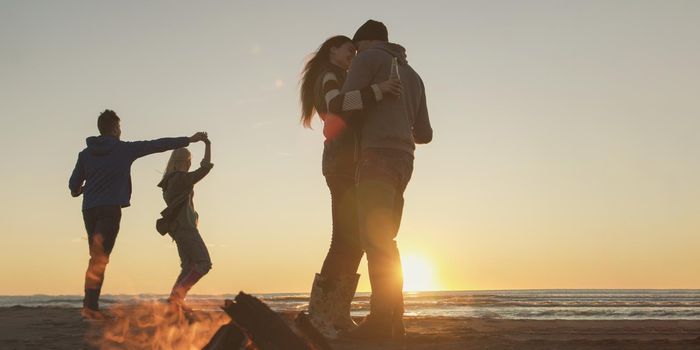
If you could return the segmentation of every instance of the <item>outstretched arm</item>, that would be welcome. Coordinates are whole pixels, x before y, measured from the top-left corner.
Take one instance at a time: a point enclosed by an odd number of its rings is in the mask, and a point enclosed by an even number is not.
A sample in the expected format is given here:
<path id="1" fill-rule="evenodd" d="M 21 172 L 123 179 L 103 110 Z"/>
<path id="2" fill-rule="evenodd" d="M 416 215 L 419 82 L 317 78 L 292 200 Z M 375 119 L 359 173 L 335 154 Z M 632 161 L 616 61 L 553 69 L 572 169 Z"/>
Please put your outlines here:
<path id="1" fill-rule="evenodd" d="M 205 153 L 203 158 L 202 163 L 211 164 L 211 142 L 207 136 L 203 141 L 205 144 Z"/>
<path id="2" fill-rule="evenodd" d="M 205 151 L 204 156 L 200 164 L 200 168 L 186 174 L 186 177 L 189 184 L 194 185 L 207 175 L 213 167 L 213 165 L 211 162 L 211 143 L 208 137 L 203 140 L 205 144 Z"/>
<path id="3" fill-rule="evenodd" d="M 156 139 L 157 140 L 142 141 L 126 142 L 132 154 L 133 159 L 137 159 L 141 157 L 155 153 L 158 153 L 179 148 L 186 147 L 191 143 L 201 141 L 205 138 L 205 134 L 202 132 L 198 132 L 190 137 L 164 138 Z"/>

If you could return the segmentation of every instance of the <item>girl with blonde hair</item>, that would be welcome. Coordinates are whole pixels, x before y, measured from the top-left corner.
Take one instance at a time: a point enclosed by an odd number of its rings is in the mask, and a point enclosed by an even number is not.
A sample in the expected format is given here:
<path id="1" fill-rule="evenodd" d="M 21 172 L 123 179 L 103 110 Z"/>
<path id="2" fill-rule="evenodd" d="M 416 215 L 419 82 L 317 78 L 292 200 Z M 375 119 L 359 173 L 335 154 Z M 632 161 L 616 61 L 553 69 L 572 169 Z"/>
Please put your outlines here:
<path id="1" fill-rule="evenodd" d="M 193 201 L 194 193 L 194 185 L 207 175 L 213 166 L 211 162 L 211 142 L 204 133 L 205 153 L 198 169 L 190 172 L 191 162 L 191 152 L 186 148 L 180 148 L 173 151 L 167 164 L 163 178 L 158 185 L 163 191 L 163 197 L 169 209 L 173 209 L 173 219 L 169 221 L 168 232 L 176 243 L 181 263 L 181 271 L 172 289 L 168 302 L 172 305 L 188 312 L 192 311 L 184 305 L 185 296 L 192 286 L 196 283 L 210 270 L 212 265 L 209 253 L 197 227 L 199 215 L 195 209 Z"/>

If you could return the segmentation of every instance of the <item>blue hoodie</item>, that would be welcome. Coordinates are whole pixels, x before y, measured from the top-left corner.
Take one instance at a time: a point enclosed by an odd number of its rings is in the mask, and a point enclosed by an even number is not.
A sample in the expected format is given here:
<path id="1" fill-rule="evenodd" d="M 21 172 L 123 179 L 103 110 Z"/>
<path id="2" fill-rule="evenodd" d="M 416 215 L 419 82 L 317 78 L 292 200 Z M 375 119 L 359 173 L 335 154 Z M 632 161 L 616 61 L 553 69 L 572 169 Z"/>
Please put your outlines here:
<path id="1" fill-rule="evenodd" d="M 139 158 L 151 154 L 188 146 L 189 142 L 189 137 L 169 138 L 164 138 L 148 141 L 124 142 L 112 136 L 98 136 L 86 138 L 87 147 L 79 153 L 78 159 L 69 181 L 69 187 L 72 193 L 78 192 L 84 181 L 82 210 L 86 210 L 98 206 L 110 206 L 117 205 L 121 207 L 130 207 L 130 198 L 132 190 L 130 172 L 132 163 Z"/>

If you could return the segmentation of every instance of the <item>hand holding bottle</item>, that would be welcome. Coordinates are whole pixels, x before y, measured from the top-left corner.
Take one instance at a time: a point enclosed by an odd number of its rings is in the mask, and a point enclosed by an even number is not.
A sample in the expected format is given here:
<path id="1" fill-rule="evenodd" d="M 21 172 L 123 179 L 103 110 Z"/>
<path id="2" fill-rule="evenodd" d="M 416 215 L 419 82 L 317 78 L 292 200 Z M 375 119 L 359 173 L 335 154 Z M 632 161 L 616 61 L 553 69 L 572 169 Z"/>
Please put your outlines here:
<path id="1" fill-rule="evenodd" d="M 402 89 L 401 80 L 391 78 L 387 80 L 378 84 L 378 86 L 383 95 L 387 95 L 400 96 Z"/>

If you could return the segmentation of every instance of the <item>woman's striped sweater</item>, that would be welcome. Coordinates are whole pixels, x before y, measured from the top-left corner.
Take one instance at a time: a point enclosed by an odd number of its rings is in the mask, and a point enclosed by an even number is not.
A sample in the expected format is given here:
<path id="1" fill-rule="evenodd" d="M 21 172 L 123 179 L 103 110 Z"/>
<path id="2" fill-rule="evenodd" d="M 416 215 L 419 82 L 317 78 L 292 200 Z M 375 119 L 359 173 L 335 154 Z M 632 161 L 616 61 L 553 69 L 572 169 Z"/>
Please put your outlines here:
<path id="1" fill-rule="evenodd" d="M 383 94 L 376 83 L 358 90 L 349 91 L 346 93 L 340 93 L 342 83 L 339 78 L 337 73 L 329 70 L 323 74 L 320 84 L 321 89 L 320 95 L 323 105 L 317 106 L 317 110 L 320 117 L 324 122 L 323 134 L 327 140 L 334 139 L 347 128 L 348 119 L 353 117 L 354 114 L 372 106 L 382 100 Z"/>

